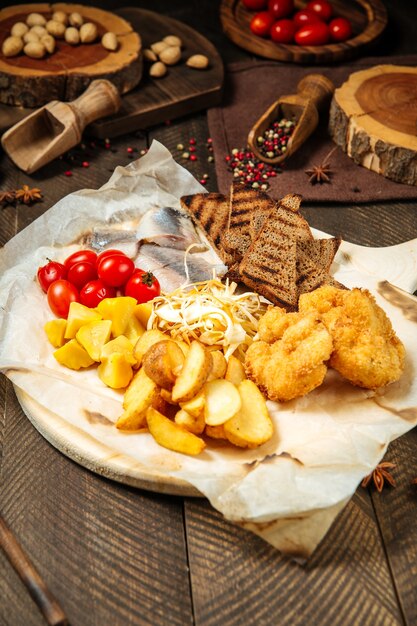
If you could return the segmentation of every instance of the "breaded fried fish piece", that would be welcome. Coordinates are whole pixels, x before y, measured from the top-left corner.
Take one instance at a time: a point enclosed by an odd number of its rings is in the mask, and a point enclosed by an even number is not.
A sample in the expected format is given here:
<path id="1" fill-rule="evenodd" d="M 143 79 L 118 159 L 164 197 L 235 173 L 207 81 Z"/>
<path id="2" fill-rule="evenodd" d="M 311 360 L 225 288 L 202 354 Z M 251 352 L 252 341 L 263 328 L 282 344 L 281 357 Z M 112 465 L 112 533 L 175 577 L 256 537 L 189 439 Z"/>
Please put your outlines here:
<path id="1" fill-rule="evenodd" d="M 255 342 L 248 348 L 245 358 L 245 367 L 248 377 L 253 380 L 269 399 L 279 401 L 286 401 L 305 394 L 311 391 L 322 383 L 327 371 L 326 361 L 330 358 L 332 350 L 332 340 L 330 334 L 318 318 L 317 313 L 287 313 L 278 307 L 273 307 L 268 310 L 260 322 L 259 329 L 260 340 Z"/>
<path id="2" fill-rule="evenodd" d="M 370 389 L 376 389 L 398 380 L 404 370 L 405 348 L 393 329 L 391 322 L 369 291 L 364 289 L 341 290 L 330 286 L 323 286 L 312 292 L 301 295 L 299 301 L 299 310 L 304 313 L 313 312 L 318 315 L 332 336 L 334 347 L 329 364 L 354 385 Z"/>

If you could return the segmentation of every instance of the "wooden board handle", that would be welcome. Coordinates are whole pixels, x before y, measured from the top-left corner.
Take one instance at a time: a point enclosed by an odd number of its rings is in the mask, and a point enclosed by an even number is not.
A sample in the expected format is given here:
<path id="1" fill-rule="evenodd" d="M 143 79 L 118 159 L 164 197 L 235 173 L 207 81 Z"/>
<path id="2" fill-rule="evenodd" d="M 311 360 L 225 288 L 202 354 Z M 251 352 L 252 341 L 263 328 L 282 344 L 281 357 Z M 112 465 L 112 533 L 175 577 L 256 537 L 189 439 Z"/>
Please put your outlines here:
<path id="1" fill-rule="evenodd" d="M 121 101 L 119 93 L 117 89 L 110 81 L 102 79 L 93 80 L 84 93 L 69 104 L 76 116 L 79 126 L 81 134 L 85 126 L 98 119 L 116 113 L 119 109 L 121 105 Z"/>
<path id="2" fill-rule="evenodd" d="M 333 82 L 325 76 L 320 74 L 310 74 L 302 78 L 296 87 L 299 95 L 307 99 L 310 99 L 316 107 L 319 112 L 325 109 L 329 104 L 333 93 L 335 89 Z"/>

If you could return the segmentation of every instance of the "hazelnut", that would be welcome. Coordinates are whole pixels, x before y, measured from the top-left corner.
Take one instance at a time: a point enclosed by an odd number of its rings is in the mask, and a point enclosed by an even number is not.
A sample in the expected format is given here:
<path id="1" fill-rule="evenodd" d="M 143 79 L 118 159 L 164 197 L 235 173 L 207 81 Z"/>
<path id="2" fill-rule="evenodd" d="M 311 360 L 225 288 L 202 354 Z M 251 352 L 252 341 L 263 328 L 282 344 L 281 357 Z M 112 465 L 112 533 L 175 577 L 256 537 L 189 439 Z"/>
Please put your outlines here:
<path id="1" fill-rule="evenodd" d="M 159 41 L 154 43 L 150 46 L 152 51 L 157 55 L 159 55 L 165 48 L 169 47 L 169 43 L 168 45 L 167 43 L 162 41 Z"/>
<path id="2" fill-rule="evenodd" d="M 159 59 L 158 58 L 154 51 L 150 49 L 144 49 L 143 52 L 144 58 L 148 61 L 155 62 Z"/>
<path id="3" fill-rule="evenodd" d="M 153 63 L 150 68 L 149 71 L 150 76 L 154 78 L 158 78 L 162 77 L 166 74 L 167 70 L 167 69 L 164 63 L 159 61 L 160 62 Z"/>
<path id="4" fill-rule="evenodd" d="M 25 23 L 21 22 L 17 22 L 12 26 L 11 31 L 11 36 L 22 37 L 27 32 L 28 32 L 29 28 Z"/>
<path id="5" fill-rule="evenodd" d="M 5 57 L 13 57 L 18 55 L 22 51 L 23 47 L 23 42 L 21 38 L 14 36 L 10 36 L 5 39 L 2 45 L 2 52 Z"/>
<path id="6" fill-rule="evenodd" d="M 53 36 L 49 34 L 45 34 L 40 38 L 40 42 L 45 48 L 48 53 L 52 55 L 55 50 L 56 43 Z"/>
<path id="7" fill-rule="evenodd" d="M 26 24 L 30 27 L 38 25 L 43 26 L 47 25 L 46 24 L 46 20 L 44 16 L 39 13 L 37 13 L 33 12 L 28 15 L 26 19 Z"/>
<path id="8" fill-rule="evenodd" d="M 43 44 L 39 42 L 30 42 L 25 45 L 23 50 L 26 55 L 32 58 L 40 59 L 45 56 L 46 50 Z"/>
<path id="9" fill-rule="evenodd" d="M 64 38 L 66 27 L 62 22 L 55 21 L 53 20 L 49 20 L 46 25 L 47 32 L 56 38 Z"/>
<path id="10" fill-rule="evenodd" d="M 84 20 L 80 13 L 76 12 L 74 12 L 69 15 L 69 24 L 74 27 L 79 28 L 83 25 L 84 21 Z"/>
<path id="11" fill-rule="evenodd" d="M 193 55 L 187 59 L 186 64 L 188 66 L 195 69 L 205 69 L 207 68 L 209 64 L 209 60 L 205 55 L 198 54 L 194 55 Z"/>
<path id="12" fill-rule="evenodd" d="M 23 41 L 24 43 L 37 42 L 39 41 L 39 36 L 34 32 L 32 32 L 31 30 L 29 31 L 23 35 Z"/>
<path id="13" fill-rule="evenodd" d="M 181 47 L 182 45 L 182 40 L 177 36 L 173 35 L 169 35 L 163 38 L 163 42 L 167 43 L 170 46 L 176 46 Z"/>
<path id="14" fill-rule="evenodd" d="M 181 49 L 177 46 L 169 46 L 161 51 L 159 55 L 159 60 L 168 65 L 174 65 L 180 61 L 181 55 Z"/>
<path id="15" fill-rule="evenodd" d="M 108 50 L 113 51 L 117 50 L 118 46 L 118 42 L 117 37 L 114 32 L 106 32 L 103 36 L 101 40 L 101 42 L 104 48 Z"/>
<path id="16" fill-rule="evenodd" d="M 44 26 L 36 25 L 32 27 L 31 27 L 29 32 L 35 33 L 39 38 L 48 33 L 45 27 Z"/>
<path id="17" fill-rule="evenodd" d="M 95 41 L 98 35 L 97 27 L 93 22 L 89 22 L 82 25 L 80 29 L 80 38 L 82 43 L 90 43 Z"/>
<path id="18" fill-rule="evenodd" d="M 65 31 L 65 36 L 64 34 L 65 40 L 66 42 L 71 45 L 78 45 L 80 42 L 80 35 L 78 29 L 74 27 L 67 27 Z"/>
<path id="19" fill-rule="evenodd" d="M 63 11 L 55 11 L 52 15 L 52 20 L 58 22 L 62 23 L 66 25 L 68 22 L 68 15 Z"/>

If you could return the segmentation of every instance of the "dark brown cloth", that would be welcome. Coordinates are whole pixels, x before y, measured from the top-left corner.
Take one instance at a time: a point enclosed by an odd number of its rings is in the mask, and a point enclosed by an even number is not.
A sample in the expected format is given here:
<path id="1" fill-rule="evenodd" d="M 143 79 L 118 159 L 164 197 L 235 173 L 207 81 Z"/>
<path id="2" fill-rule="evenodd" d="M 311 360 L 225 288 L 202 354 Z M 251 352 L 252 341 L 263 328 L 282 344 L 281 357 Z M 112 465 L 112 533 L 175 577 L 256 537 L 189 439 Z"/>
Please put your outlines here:
<path id="1" fill-rule="evenodd" d="M 336 67 L 309 67 L 277 63 L 268 61 L 254 61 L 230 65 L 226 70 L 225 91 L 222 105 L 208 111 L 209 130 L 212 137 L 219 191 L 226 194 L 232 180 L 232 174 L 227 168 L 225 157 L 234 148 L 246 148 L 248 134 L 252 126 L 268 107 L 282 95 L 296 93 L 297 85 L 303 76 L 312 73 L 322 73 L 332 80 L 337 88 L 354 72 L 376 65 L 388 64 L 399 65 L 416 65 L 417 56 L 366 58 Z M 397 183 L 357 165 L 338 146 L 330 156 L 332 174 L 331 183 L 311 184 L 305 171 L 322 163 L 336 145 L 327 131 L 328 114 L 325 114 L 316 130 L 299 150 L 286 162 L 284 171 L 275 178 L 268 179 L 271 185 L 269 192 L 273 197 L 281 197 L 288 193 L 299 193 L 305 202 L 336 202 L 353 203 L 409 199 L 417 199 L 417 186 Z"/>

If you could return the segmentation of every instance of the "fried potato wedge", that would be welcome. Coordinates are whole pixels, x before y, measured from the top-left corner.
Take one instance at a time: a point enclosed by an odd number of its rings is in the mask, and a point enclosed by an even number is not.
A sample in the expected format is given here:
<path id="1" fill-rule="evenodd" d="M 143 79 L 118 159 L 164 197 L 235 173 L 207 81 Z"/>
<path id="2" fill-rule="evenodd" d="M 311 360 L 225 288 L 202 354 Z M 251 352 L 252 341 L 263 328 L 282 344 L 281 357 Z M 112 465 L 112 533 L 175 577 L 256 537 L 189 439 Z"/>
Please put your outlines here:
<path id="1" fill-rule="evenodd" d="M 228 359 L 226 374 L 225 372 L 224 378 L 229 381 L 236 385 L 238 385 L 247 378 L 246 375 L 243 363 L 239 359 L 232 355 Z"/>
<path id="2" fill-rule="evenodd" d="M 123 403 L 124 413 L 121 415 L 116 423 L 116 427 L 122 430 L 135 430 L 146 426 L 146 412 L 155 400 L 158 394 L 158 388 L 155 382 L 147 376 L 145 371 L 142 367 L 134 376 L 126 390 Z"/>
<path id="3" fill-rule="evenodd" d="M 190 346 L 190 349 L 185 359 L 183 367 L 172 389 L 172 398 L 174 402 L 184 402 L 190 400 L 198 393 L 206 381 L 212 368 L 212 359 L 211 354 L 202 344 L 197 341 L 193 341 Z"/>
<path id="4" fill-rule="evenodd" d="M 142 363 L 143 357 L 150 347 L 156 343 L 162 340 L 166 340 L 167 336 L 163 334 L 160 330 L 156 329 L 152 329 L 144 332 L 142 336 L 138 340 L 135 344 L 133 354 L 136 360 L 138 368 Z"/>
<path id="5" fill-rule="evenodd" d="M 194 416 L 189 413 L 184 409 L 180 409 L 176 414 L 174 420 L 176 424 L 183 427 L 190 432 L 198 435 L 202 434 L 206 426 L 205 422 L 204 415 L 202 412 L 199 416 Z"/>
<path id="6" fill-rule="evenodd" d="M 227 370 L 227 363 L 223 353 L 219 350 L 215 350 L 211 352 L 213 364 L 212 365 L 212 369 L 209 375 L 208 380 L 223 379 Z"/>
<path id="7" fill-rule="evenodd" d="M 147 350 L 142 359 L 142 364 L 148 376 L 159 386 L 169 391 L 171 390 L 183 366 L 185 358 L 181 349 L 175 341 L 165 339 L 154 344 Z"/>
<path id="8" fill-rule="evenodd" d="M 207 436 L 213 439 L 216 439 L 227 440 L 223 425 L 214 426 L 206 425 L 204 433 Z"/>
<path id="9" fill-rule="evenodd" d="M 254 448 L 260 446 L 271 438 L 273 433 L 273 424 L 268 412 L 266 401 L 256 384 L 249 380 L 244 380 L 238 385 L 237 389 L 241 398 L 241 409 L 230 419 L 224 423 L 224 431 L 227 438 L 232 444 L 241 447 Z"/>
<path id="10" fill-rule="evenodd" d="M 157 443 L 166 448 L 184 454 L 195 456 L 201 453 L 206 445 L 204 440 L 175 423 L 163 415 L 158 411 L 151 407 L 146 412 L 146 418 L 149 430 Z"/>
<path id="11" fill-rule="evenodd" d="M 204 408 L 206 400 L 205 394 L 204 387 L 197 393 L 197 395 L 185 402 L 180 403 L 181 408 L 185 410 L 190 414 L 195 417 L 199 417 L 200 415 L 204 413 Z"/>
<path id="12" fill-rule="evenodd" d="M 224 379 L 217 379 L 208 382 L 204 385 L 205 399 L 204 415 L 205 419 L 205 423 L 211 426 L 217 426 L 225 423 L 231 418 L 240 410 L 242 402 L 238 389 L 234 384 Z"/>

